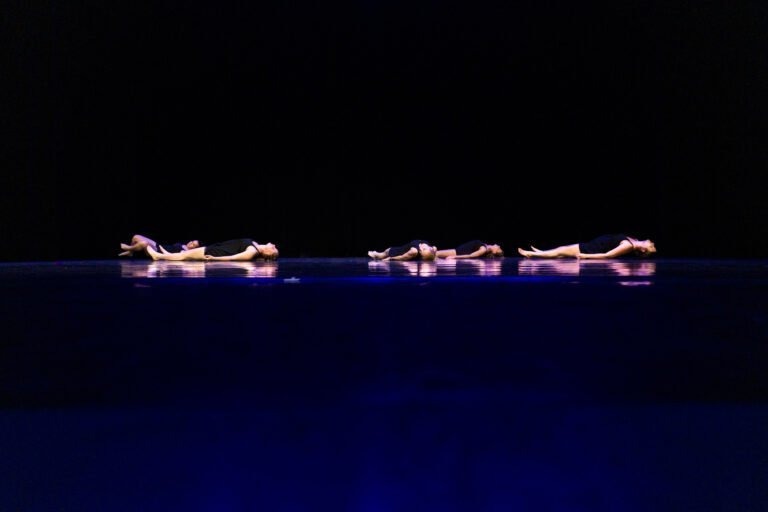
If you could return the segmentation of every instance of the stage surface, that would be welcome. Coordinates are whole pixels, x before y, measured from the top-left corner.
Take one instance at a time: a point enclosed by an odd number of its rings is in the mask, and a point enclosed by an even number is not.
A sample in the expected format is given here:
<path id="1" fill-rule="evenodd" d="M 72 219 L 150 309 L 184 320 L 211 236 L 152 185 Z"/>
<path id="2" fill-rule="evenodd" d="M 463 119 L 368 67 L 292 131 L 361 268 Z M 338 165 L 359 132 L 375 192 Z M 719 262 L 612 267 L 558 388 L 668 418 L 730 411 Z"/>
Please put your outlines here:
<path id="1" fill-rule="evenodd" d="M 125 260 L 0 263 L 2 290 L 0 361 L 0 511 L 39 512 L 231 511 L 440 512 L 553 511 L 768 511 L 768 260 L 530 260 L 508 256 L 502 259 L 425 262 L 375 262 L 365 258 L 283 258 L 275 262 L 161 262 Z"/>

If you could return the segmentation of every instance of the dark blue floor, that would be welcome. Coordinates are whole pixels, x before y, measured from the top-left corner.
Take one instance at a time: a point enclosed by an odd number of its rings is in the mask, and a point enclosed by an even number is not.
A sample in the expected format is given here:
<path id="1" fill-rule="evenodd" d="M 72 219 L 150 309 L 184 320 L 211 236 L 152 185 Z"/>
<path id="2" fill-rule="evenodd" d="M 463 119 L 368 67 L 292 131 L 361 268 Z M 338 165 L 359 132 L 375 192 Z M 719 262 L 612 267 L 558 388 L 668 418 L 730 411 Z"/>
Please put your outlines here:
<path id="1" fill-rule="evenodd" d="M 768 260 L 535 261 L 522 259 L 425 263 L 372 262 L 364 258 L 285 259 L 272 263 L 90 261 L 0 264 L 2 341 L 0 345 L 0 512 L 11 511 L 475 511 L 768 511 Z"/>

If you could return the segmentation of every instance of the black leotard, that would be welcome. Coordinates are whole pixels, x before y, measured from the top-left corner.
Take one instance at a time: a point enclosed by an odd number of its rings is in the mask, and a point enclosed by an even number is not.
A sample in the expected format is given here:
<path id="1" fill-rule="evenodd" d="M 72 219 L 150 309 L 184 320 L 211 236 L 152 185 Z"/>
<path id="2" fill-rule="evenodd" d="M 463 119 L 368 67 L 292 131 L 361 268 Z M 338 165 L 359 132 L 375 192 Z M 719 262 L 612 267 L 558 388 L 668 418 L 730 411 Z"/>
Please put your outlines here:
<path id="1" fill-rule="evenodd" d="M 186 245 L 180 242 L 175 242 L 177 243 L 163 244 L 157 244 L 163 247 L 167 252 L 176 253 L 180 252 L 184 250 L 185 250 L 184 245 Z"/>
<path id="2" fill-rule="evenodd" d="M 241 239 L 234 239 L 210 244 L 205 246 L 204 251 L 204 255 L 219 256 L 231 256 L 242 252 L 252 245 L 253 240 L 248 238 Z"/>
<path id="3" fill-rule="evenodd" d="M 605 253 L 619 246 L 622 241 L 628 239 L 628 236 L 624 234 L 608 234 L 599 236 L 587 242 L 583 242 L 579 243 L 579 249 L 581 253 L 588 254 L 594 254 Z"/>
<path id="4" fill-rule="evenodd" d="M 487 244 L 479 240 L 471 240 L 473 241 L 466 242 L 456 247 L 456 255 L 467 255 L 472 253 L 478 250 L 482 247 L 486 247 Z M 483 256 L 490 255 L 490 251 L 489 251 Z"/>
<path id="5" fill-rule="evenodd" d="M 413 240 L 408 243 L 403 245 L 394 247 L 390 247 L 388 255 L 390 257 L 400 256 L 408 252 L 412 248 L 419 249 L 419 244 L 424 243 L 430 245 L 426 240 Z M 414 259 L 420 259 L 422 255 L 418 254 Z"/>

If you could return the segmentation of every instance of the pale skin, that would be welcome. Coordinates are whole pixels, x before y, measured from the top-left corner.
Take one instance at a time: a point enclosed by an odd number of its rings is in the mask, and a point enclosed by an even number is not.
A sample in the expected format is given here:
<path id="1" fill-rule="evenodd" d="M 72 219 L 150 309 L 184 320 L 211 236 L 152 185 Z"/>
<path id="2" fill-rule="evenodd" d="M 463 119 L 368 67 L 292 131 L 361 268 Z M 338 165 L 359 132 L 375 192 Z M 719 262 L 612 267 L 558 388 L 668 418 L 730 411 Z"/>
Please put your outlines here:
<path id="1" fill-rule="evenodd" d="M 121 243 L 120 245 L 122 252 L 117 256 L 131 256 L 135 253 L 147 250 L 147 248 L 151 248 L 156 251 L 158 250 L 158 244 L 153 240 L 148 237 L 139 234 L 135 234 L 132 238 L 130 244 Z M 199 248 L 200 244 L 198 240 L 192 240 L 183 245 L 185 250 Z"/>
<path id="2" fill-rule="evenodd" d="M 388 248 L 381 252 L 373 251 L 368 251 L 368 256 L 375 260 L 390 261 L 407 261 L 415 259 L 421 255 L 421 259 L 427 261 L 435 260 L 437 252 L 437 247 L 422 243 L 423 244 L 419 244 L 419 248 L 411 247 L 406 253 L 396 256 L 389 257 L 389 248 Z"/>
<path id="3" fill-rule="evenodd" d="M 194 260 L 198 261 L 202 260 L 207 261 L 248 261 L 260 256 L 267 258 L 276 256 L 277 252 L 276 246 L 273 243 L 261 244 L 254 242 L 243 251 L 234 255 L 220 256 L 205 255 L 205 247 L 199 247 L 177 253 L 171 253 L 166 251 L 159 245 L 160 252 L 155 250 L 148 246 L 147 251 L 153 260 L 184 261 Z"/>
<path id="4" fill-rule="evenodd" d="M 579 244 L 572 244 L 560 246 L 549 250 L 541 250 L 531 245 L 531 250 L 525 250 L 518 247 L 518 253 L 527 258 L 568 258 L 591 259 L 605 259 L 616 258 L 634 253 L 638 253 L 642 255 L 649 255 L 656 252 L 656 248 L 654 242 L 647 240 L 639 240 L 631 238 L 620 241 L 619 245 L 609 251 L 602 253 L 581 253 Z"/>
<path id="5" fill-rule="evenodd" d="M 500 256 L 504 254 L 500 246 L 496 244 L 490 244 L 483 246 L 469 254 L 461 255 L 457 255 L 455 248 L 436 250 L 436 258 L 453 259 L 465 259 L 482 258 L 489 254 L 493 256 Z"/>

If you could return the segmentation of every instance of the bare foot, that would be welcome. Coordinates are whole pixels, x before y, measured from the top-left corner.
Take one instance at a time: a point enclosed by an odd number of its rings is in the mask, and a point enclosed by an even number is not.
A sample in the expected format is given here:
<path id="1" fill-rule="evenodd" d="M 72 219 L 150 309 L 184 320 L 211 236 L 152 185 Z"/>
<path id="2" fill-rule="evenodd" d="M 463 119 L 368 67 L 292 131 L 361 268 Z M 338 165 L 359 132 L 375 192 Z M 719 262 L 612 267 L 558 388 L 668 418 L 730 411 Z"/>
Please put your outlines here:
<path id="1" fill-rule="evenodd" d="M 132 246 L 129 245 L 124 243 L 121 243 L 120 246 L 121 249 L 126 252 L 132 252 Z"/>
<path id="2" fill-rule="evenodd" d="M 519 254 L 527 258 L 530 258 L 533 252 L 525 250 L 521 248 L 518 248 L 517 250 Z"/>
<path id="3" fill-rule="evenodd" d="M 129 250 L 126 250 L 122 252 L 117 255 L 121 257 L 128 256 L 132 256 L 133 254 L 133 252 Z"/>
<path id="4" fill-rule="evenodd" d="M 368 256 L 375 260 L 380 260 L 384 257 L 384 253 L 380 253 L 375 251 L 368 251 Z"/>

